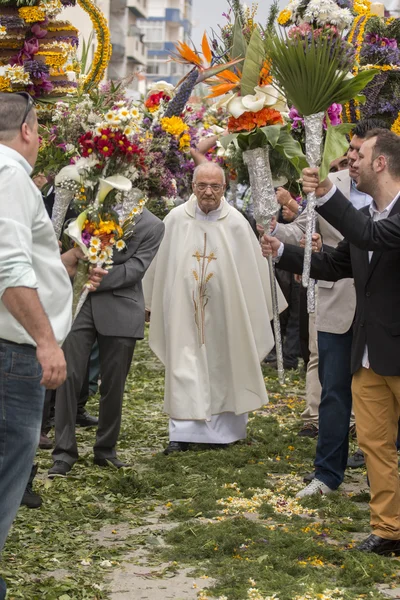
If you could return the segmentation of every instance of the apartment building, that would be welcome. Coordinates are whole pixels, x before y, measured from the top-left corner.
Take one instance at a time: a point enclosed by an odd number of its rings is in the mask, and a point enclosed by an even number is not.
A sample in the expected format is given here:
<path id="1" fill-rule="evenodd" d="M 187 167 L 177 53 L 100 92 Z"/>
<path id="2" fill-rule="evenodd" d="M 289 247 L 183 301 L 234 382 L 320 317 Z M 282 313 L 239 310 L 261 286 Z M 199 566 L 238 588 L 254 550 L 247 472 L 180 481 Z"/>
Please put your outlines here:
<path id="1" fill-rule="evenodd" d="M 161 79 L 176 85 L 187 70 L 185 66 L 172 62 L 169 58 L 177 41 L 189 41 L 192 28 L 192 0 L 147 0 L 147 18 L 138 18 L 137 25 L 143 34 L 143 40 L 147 49 L 147 65 L 146 74 L 147 84 Z"/>
<path id="2" fill-rule="evenodd" d="M 113 51 L 107 74 L 108 79 L 116 80 L 127 77 L 133 73 L 136 75 L 128 88 L 132 95 L 139 97 L 145 90 L 145 75 L 147 59 L 147 49 L 143 40 L 143 34 L 138 26 L 138 20 L 147 19 L 147 6 L 148 0 L 96 0 L 96 3 L 102 11 L 108 21 L 111 33 L 111 40 Z M 92 29 L 92 25 L 90 19 L 79 6 L 66 9 L 62 18 L 69 19 L 79 30 L 82 39 L 89 40 Z M 94 43 L 91 52 L 94 53 Z"/>

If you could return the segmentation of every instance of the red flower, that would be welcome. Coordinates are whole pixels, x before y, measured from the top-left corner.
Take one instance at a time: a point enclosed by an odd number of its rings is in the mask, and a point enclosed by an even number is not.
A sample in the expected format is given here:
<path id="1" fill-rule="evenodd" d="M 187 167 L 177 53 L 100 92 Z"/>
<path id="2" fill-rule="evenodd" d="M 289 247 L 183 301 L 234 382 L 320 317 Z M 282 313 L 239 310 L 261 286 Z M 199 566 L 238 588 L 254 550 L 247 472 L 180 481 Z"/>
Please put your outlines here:
<path id="1" fill-rule="evenodd" d="M 100 139 L 97 144 L 97 147 L 99 151 L 102 155 L 106 157 L 110 157 L 113 153 L 115 149 L 114 145 L 108 140 L 104 140 Z"/>
<path id="2" fill-rule="evenodd" d="M 95 147 L 95 140 L 93 140 L 92 132 L 88 132 L 84 134 L 79 138 L 79 144 L 81 145 L 82 149 L 82 154 L 85 158 L 86 157 L 90 156 L 94 151 Z"/>
<path id="3" fill-rule="evenodd" d="M 168 95 L 164 92 L 160 91 L 150 95 L 146 100 L 145 103 L 146 108 L 157 108 L 160 104 L 162 100 L 167 101 L 171 99 L 169 95 Z"/>

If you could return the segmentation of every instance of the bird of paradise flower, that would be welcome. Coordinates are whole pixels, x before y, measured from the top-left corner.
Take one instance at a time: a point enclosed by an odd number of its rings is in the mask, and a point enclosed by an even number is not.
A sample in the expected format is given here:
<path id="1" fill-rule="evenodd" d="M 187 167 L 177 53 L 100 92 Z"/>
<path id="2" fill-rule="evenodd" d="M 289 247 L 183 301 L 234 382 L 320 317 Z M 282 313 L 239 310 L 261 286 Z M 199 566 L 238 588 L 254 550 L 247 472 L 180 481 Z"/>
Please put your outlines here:
<path id="1" fill-rule="evenodd" d="M 193 291 L 194 315 L 196 326 L 198 331 L 199 345 L 201 346 L 205 344 L 205 311 L 209 298 L 207 291 L 207 285 L 208 283 L 214 275 L 214 273 L 208 271 L 211 263 L 217 259 L 214 252 L 210 252 L 207 256 L 207 234 L 204 232 L 204 244 L 202 253 L 198 250 L 192 255 L 196 260 L 196 269 L 193 269 L 192 274 L 196 283 Z"/>

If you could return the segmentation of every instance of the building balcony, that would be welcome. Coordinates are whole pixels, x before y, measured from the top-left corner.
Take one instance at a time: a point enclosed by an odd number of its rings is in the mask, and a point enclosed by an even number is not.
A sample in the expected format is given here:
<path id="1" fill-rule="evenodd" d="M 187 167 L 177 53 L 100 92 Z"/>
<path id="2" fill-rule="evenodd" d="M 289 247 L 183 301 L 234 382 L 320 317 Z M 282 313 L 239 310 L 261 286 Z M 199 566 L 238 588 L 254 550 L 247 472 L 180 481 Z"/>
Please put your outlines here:
<path id="1" fill-rule="evenodd" d="M 137 35 L 130 35 L 131 32 L 129 30 L 129 34 L 126 39 L 126 55 L 128 59 L 132 60 L 135 64 L 140 65 L 145 65 L 147 61 L 147 49 L 145 45 L 141 40 L 141 37 Z"/>
<path id="2" fill-rule="evenodd" d="M 174 23 L 175 24 L 180 25 L 182 20 L 181 13 L 182 12 L 178 9 L 172 8 L 167 8 L 169 9 L 165 9 L 165 20 L 170 23 Z"/>
<path id="3" fill-rule="evenodd" d="M 128 7 L 133 13 L 137 18 L 147 18 L 147 0 L 126 0 L 126 1 Z"/>
<path id="4" fill-rule="evenodd" d="M 122 44 L 112 42 L 112 59 L 117 60 L 122 60 L 124 59 L 126 50 L 124 45 Z"/>

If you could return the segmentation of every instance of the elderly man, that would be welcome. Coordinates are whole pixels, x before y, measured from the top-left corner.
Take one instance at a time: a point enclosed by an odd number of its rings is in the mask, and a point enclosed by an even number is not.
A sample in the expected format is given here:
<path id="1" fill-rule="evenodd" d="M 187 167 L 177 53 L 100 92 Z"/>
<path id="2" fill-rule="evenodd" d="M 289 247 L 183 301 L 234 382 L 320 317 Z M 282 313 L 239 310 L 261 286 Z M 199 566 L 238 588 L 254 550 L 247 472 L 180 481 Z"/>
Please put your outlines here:
<path id="1" fill-rule="evenodd" d="M 400 258 L 400 246 L 390 243 L 391 252 L 361 250 L 344 239 L 333 252 L 313 254 L 311 276 L 333 281 L 353 276 L 356 290 L 356 312 L 354 321 L 351 360 L 353 400 L 360 446 L 365 455 L 371 490 L 371 524 L 373 533 L 357 547 L 360 551 L 400 555 L 400 485 L 396 444 L 400 411 L 400 350 L 399 327 L 396 318 L 400 296 L 400 276 L 398 266 Z M 363 248 L 370 247 L 369 239 L 379 227 L 380 232 L 393 230 L 399 221 L 400 203 L 400 170 L 398 158 L 400 151 L 400 138 L 390 131 L 378 129 L 368 132 L 354 167 L 358 171 L 357 189 L 374 197 L 371 206 L 363 209 L 364 217 L 358 219 L 357 210 L 346 210 L 351 228 L 358 229 L 357 238 Z M 283 245 L 275 238 L 263 236 L 263 250 L 266 255 L 272 251 L 280 257 L 280 266 L 288 270 L 298 272 L 302 269 L 303 251 L 295 247 Z M 350 207 L 329 180 L 319 183 L 316 171 L 304 170 L 304 191 L 315 191 L 320 204 L 338 201 Z M 319 481 L 320 493 L 329 493 L 329 487 Z M 375 223 L 373 229 L 371 221 L 380 221 L 390 216 L 391 223 Z M 328 207 L 320 211 L 331 220 Z M 337 226 L 343 223 L 343 209 L 341 217 Z M 371 243 L 373 248 L 382 246 Z"/>
<path id="2" fill-rule="evenodd" d="M 247 412 L 259 408 L 268 401 L 260 364 L 274 344 L 270 323 L 272 317 L 269 272 L 251 227 L 242 215 L 224 200 L 225 180 L 223 169 L 213 163 L 203 163 L 196 168 L 193 181 L 193 194 L 188 202 L 172 210 L 165 220 L 166 232 L 158 254 L 146 277 L 145 286 L 146 307 L 151 311 L 150 346 L 166 367 L 165 396 L 165 410 L 170 416 L 170 443 L 165 453 L 187 450 L 189 443 L 227 444 L 246 437 Z M 281 307 L 285 308 L 283 297 L 280 293 Z"/>
<path id="3" fill-rule="evenodd" d="M 39 145 L 38 124 L 32 100 L 28 94 L 16 94 L 0 94 L 0 240 L 0 330 L 1 382 L 0 407 L 2 417 L 0 421 L 0 551 L 4 545 L 9 529 L 17 511 L 30 474 L 33 460 L 39 440 L 45 388 L 53 389 L 61 385 L 66 376 L 66 363 L 60 347 L 71 326 L 72 296 L 70 277 L 74 275 L 79 257 L 74 249 L 60 257 L 58 243 L 38 190 L 29 176 L 36 161 Z M 91 282 L 97 287 L 104 271 L 98 269 Z M 5 598 L 6 590 L 4 581 L 0 577 L 0 600 Z"/>

